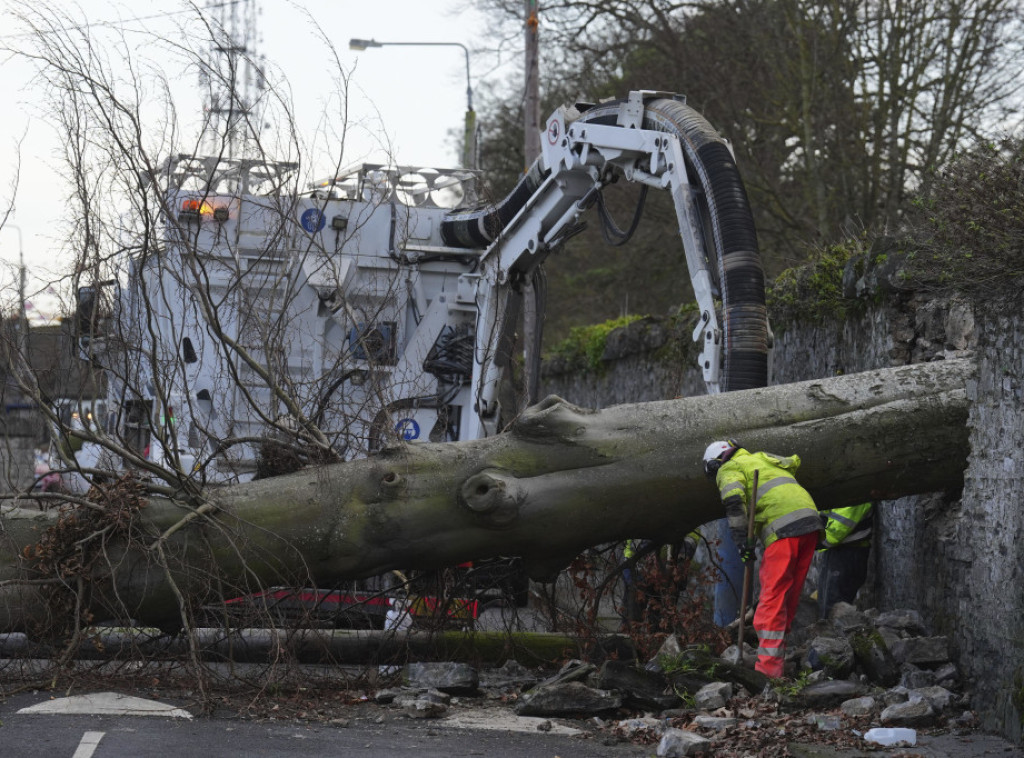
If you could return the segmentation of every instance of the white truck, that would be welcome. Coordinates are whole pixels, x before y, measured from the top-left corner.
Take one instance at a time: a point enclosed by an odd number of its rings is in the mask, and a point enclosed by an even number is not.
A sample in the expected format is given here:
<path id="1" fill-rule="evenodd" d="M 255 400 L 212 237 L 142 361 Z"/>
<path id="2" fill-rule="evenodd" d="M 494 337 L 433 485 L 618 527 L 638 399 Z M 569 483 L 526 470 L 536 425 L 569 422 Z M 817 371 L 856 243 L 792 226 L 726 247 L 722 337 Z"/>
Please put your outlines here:
<path id="1" fill-rule="evenodd" d="M 293 189 L 296 164 L 181 156 L 167 161 L 160 175 L 145 178 L 160 185 L 162 228 L 144 229 L 124 269 L 78 292 L 81 355 L 102 368 L 107 378 L 106 427 L 87 431 L 80 462 L 87 471 L 126 466 L 200 485 L 252 479 L 274 454 L 299 461 L 360 458 L 397 439 L 412 443 L 470 440 L 495 434 L 514 415 L 501 391 L 508 374 L 523 293 L 537 298 L 528 305 L 543 309 L 543 287 L 534 285 L 540 263 L 574 232 L 607 183 L 621 179 L 670 192 L 701 319 L 692 337 L 703 345 L 699 361 L 709 392 L 763 386 L 767 381 L 770 334 L 765 309 L 763 272 L 747 197 L 728 145 L 680 96 L 637 90 L 621 101 L 561 108 L 548 119 L 542 138 L 542 154 L 511 193 L 499 203 L 481 203 L 476 172 L 363 165 L 330 177 L 300 192 Z M 533 344 L 526 375 L 534 374 L 539 350 Z"/>

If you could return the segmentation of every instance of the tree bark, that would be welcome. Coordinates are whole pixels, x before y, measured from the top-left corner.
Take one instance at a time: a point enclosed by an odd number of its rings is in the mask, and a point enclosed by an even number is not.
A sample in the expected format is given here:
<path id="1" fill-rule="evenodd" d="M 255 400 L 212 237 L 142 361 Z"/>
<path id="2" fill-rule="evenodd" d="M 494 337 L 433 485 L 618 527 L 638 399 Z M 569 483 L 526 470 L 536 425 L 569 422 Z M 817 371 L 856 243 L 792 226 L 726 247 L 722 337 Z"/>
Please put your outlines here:
<path id="1" fill-rule="evenodd" d="M 345 462 L 211 492 L 199 515 L 186 503 L 154 496 L 135 516 L 134 539 L 104 541 L 102 569 L 91 570 L 89 604 L 117 603 L 139 621 L 169 627 L 181 622 L 181 604 L 193 607 L 274 585 L 331 587 L 341 580 L 380 574 L 392 569 L 438 568 L 495 556 L 522 556 L 532 578 L 549 579 L 586 547 L 631 537 L 675 541 L 698 525 L 723 516 L 715 487 L 702 474 L 702 451 L 711 440 L 732 437 L 748 448 L 802 456 L 798 477 L 822 508 L 960 487 L 968 453 L 967 387 L 975 367 L 969 360 L 951 360 L 711 396 L 616 406 L 595 413 L 551 396 L 525 412 L 505 434 L 464 443 L 402 445 L 365 460 Z M 39 587 L 10 581 L 34 577 L 32 562 L 22 556 L 22 547 L 35 543 L 50 514 L 8 510 L 0 521 L 0 630 L 22 629 L 45 608 Z"/>

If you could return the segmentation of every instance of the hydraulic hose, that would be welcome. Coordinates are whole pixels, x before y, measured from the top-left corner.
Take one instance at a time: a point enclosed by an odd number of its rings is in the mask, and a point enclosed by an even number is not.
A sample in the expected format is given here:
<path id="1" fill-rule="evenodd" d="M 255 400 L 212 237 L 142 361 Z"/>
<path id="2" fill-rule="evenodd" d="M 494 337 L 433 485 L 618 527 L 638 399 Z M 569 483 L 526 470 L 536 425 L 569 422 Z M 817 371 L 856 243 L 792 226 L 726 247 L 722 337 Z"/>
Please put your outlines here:
<path id="1" fill-rule="evenodd" d="M 541 161 L 538 157 L 512 190 L 500 203 L 467 210 L 459 210 L 447 215 L 442 223 L 441 233 L 444 244 L 451 247 L 470 248 L 474 249 L 487 247 L 500 233 L 535 193 L 542 183 L 546 172 L 541 170 Z"/>
<path id="2" fill-rule="evenodd" d="M 768 330 L 764 275 L 749 201 L 736 164 L 724 140 L 699 113 L 680 101 L 669 99 L 654 99 L 645 103 L 642 127 L 675 135 L 682 145 L 689 182 L 702 190 L 696 197 L 699 209 L 709 228 L 702 230 L 709 256 L 708 267 L 717 278 L 722 303 L 721 326 L 723 337 L 724 364 L 720 382 L 723 391 L 745 389 L 766 386 L 768 378 Z M 524 205 L 540 185 L 544 177 L 537 161 L 506 198 L 497 205 L 453 213 L 441 225 L 445 244 L 458 247 L 486 247 Z M 592 107 L 581 115 L 580 122 L 616 125 L 621 101 L 613 101 Z"/>
<path id="3" fill-rule="evenodd" d="M 724 366 L 721 384 L 724 391 L 766 386 L 768 378 L 768 332 L 764 277 L 753 218 L 744 186 L 732 155 L 723 139 L 700 114 L 682 102 L 668 99 L 656 99 L 646 102 L 642 128 L 672 133 L 679 139 L 683 149 L 689 181 L 703 189 L 703 195 L 698 197 L 698 204 L 705 213 L 710 229 L 704 230 L 709 256 L 716 258 L 707 264 L 717 276 L 722 303 L 722 319 Z M 584 122 L 615 124 L 620 104 L 612 101 L 587 111 L 579 119 Z"/>

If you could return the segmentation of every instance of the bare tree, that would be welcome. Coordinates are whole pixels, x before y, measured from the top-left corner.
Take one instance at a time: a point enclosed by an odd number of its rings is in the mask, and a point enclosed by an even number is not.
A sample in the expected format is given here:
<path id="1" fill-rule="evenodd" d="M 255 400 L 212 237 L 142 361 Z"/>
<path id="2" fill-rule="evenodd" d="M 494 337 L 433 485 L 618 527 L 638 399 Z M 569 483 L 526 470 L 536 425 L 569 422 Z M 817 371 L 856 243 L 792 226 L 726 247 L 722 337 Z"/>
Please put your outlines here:
<path id="1" fill-rule="evenodd" d="M 377 165 L 342 171 L 343 143 L 334 147 L 327 176 L 317 182 L 301 173 L 311 163 L 284 95 L 271 76 L 260 100 L 238 97 L 239 57 L 212 58 L 186 40 L 203 38 L 216 48 L 236 49 L 200 15 L 201 34 L 163 43 L 223 91 L 215 98 L 220 114 L 193 132 L 179 123 L 167 78 L 129 57 L 108 59 L 84 30 L 47 11 L 25 18 L 35 43 L 26 53 L 37 60 L 61 120 L 73 185 L 77 350 L 105 381 L 105 415 L 83 398 L 71 403 L 79 412 L 78 425 L 62 425 L 57 409 L 49 409 L 70 492 L 43 497 L 75 504 L 28 553 L 50 589 L 70 590 L 53 609 L 62 631 L 79 638 L 97 609 L 140 618 L 171 596 L 178 605 L 160 623 L 191 629 L 204 607 L 265 590 L 269 583 L 295 587 L 365 574 L 362 568 L 325 572 L 322 565 L 351 560 L 334 542 L 359 547 L 358 531 L 394 517 L 371 506 L 378 486 L 390 492 L 403 477 L 389 474 L 355 496 L 369 508 L 370 522 L 350 519 L 318 491 L 305 505 L 356 530 L 322 529 L 304 508 L 261 497 L 226 522 L 215 518 L 233 498 L 263 491 L 243 486 L 271 474 L 336 460 L 374 471 L 366 456 L 404 441 L 454 442 L 492 436 L 514 421 L 521 408 L 501 386 L 511 360 L 519 304 L 538 264 L 576 232 L 580 215 L 618 178 L 670 191 L 686 263 L 698 295 L 702 373 L 711 388 L 737 389 L 766 383 L 768 339 L 762 271 L 746 196 L 723 140 L 704 119 L 677 100 L 631 92 L 627 100 L 579 112 L 561 108 L 549 119 L 546 153 L 503 204 L 479 207 L 472 173 Z M 415 546 L 411 530 L 392 535 L 412 566 L 436 569 L 452 554 L 453 537 Z M 141 593 L 115 582 L 99 604 L 83 591 L 97 572 L 127 566 Z M 52 406 L 27 364 L 15 371 L 23 391 L 43 408 Z M 317 466 L 312 481 L 328 486 L 327 467 Z M 316 532 L 328 541 L 309 553 Z M 294 531 L 304 521 L 313 532 Z"/>
<path id="2" fill-rule="evenodd" d="M 72 592 L 50 606 L 55 630 L 77 640 L 92 619 L 62 560 L 76 552 L 85 564 L 108 564 L 113 535 L 150 541 L 146 560 L 174 586 L 170 573 L 181 558 L 131 528 L 141 506 L 153 496 L 168 498 L 182 521 L 168 535 L 212 512 L 211 497 L 221 486 L 282 473 L 310 464 L 362 457 L 404 433 L 400 423 L 429 408 L 439 423 L 424 430 L 443 441 L 454 433 L 447 405 L 463 385 L 465 350 L 453 334 L 437 353 L 435 374 L 411 373 L 396 346 L 407 300 L 426 307 L 424 289 L 470 264 L 456 257 L 410 273 L 407 241 L 423 231 L 412 227 L 411 207 L 442 210 L 457 202 L 472 202 L 473 178 L 464 172 L 419 172 L 387 165 L 345 168 L 347 72 L 334 57 L 339 93 L 312 148 L 300 138 L 284 83 L 260 61 L 239 56 L 225 29 L 199 11 L 176 38 L 152 38 L 150 43 L 203 82 L 216 105 L 194 129 L 174 101 L 174 85 L 160 65 L 126 52 L 136 48 L 114 30 L 116 45 L 98 44 L 95 31 L 57 10 L 40 10 L 19 18 L 30 41 L 15 53 L 35 61 L 61 134 L 70 187 L 68 248 L 75 259 L 63 287 L 74 293 L 74 352 L 102 386 L 98 393 L 45 386 L 15 342 L 7 352 L 15 388 L 47 416 L 64 488 L 36 494 L 43 505 L 72 505 L 35 548 L 33 565 Z M 212 602 L 264 590 L 263 579 L 244 571 L 226 581 L 205 571 L 209 556 L 192 567 Z M 237 85 L 245 68 L 256 69 L 265 82 L 258 99 L 243 98 Z M 177 623 L 189 630 L 199 614 L 202 600 L 181 596 Z M 343 198 L 360 200 L 356 214 L 326 219 L 327 204 Z M 277 574 L 274 583 L 301 588 L 312 583 L 308 569 Z M 361 266 L 336 254 L 361 239 L 370 252 Z M 261 548 L 242 538 L 224 544 L 239 555 Z M 107 599 L 105 613 L 128 618 L 116 595 Z M 315 164 L 324 174 L 318 181 L 308 173 Z M 15 503 L 28 492 L 10 492 Z"/>
<path id="3" fill-rule="evenodd" d="M 1022 79 L 1019 68 L 1021 19 L 1018 4 L 1001 0 L 951 0 L 942 3 L 845 1 L 812 4 L 801 0 L 748 0 L 682 3 L 667 0 L 561 0 L 545 5 L 541 12 L 542 76 L 546 91 L 593 101 L 635 85 L 681 93 L 729 138 L 752 200 L 768 272 L 773 273 L 804 259 L 808 245 L 819 245 L 871 227 L 898 224 L 912 191 L 928 187 L 936 170 L 977 140 L 997 135 L 1016 121 Z M 491 4 L 494 22 L 506 31 L 522 23 L 520 2 L 500 0 Z M 639 311 L 662 312 L 670 303 L 656 281 L 646 288 L 651 305 Z M 574 303 L 571 288 L 552 270 L 550 286 L 555 297 Z M 616 316 L 616 310 L 579 302 L 593 321 Z M 646 251 L 635 258 L 659 254 L 657 241 L 638 238 Z M 602 243 L 595 234 L 585 238 L 586 246 L 597 251 Z M 619 216 L 627 216 L 632 205 L 629 199 L 617 206 Z M 602 268 L 584 260 L 579 268 Z M 516 144 L 516 137 L 501 137 L 505 144 Z M 588 250 L 570 249 L 585 259 Z"/>

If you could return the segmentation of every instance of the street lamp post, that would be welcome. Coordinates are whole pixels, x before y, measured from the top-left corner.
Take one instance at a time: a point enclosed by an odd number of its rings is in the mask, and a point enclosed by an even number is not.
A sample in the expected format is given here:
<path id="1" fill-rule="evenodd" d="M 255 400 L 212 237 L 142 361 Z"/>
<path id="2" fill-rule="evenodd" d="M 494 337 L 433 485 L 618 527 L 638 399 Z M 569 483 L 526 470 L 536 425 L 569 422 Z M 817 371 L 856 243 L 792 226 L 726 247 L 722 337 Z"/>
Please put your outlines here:
<path id="1" fill-rule="evenodd" d="M 23 356 L 27 343 L 27 316 L 25 307 L 26 287 L 26 270 L 24 261 L 23 240 L 21 227 L 15 224 L 7 223 L 2 227 L 12 229 L 18 232 L 19 248 L 19 272 L 18 295 L 19 300 L 18 313 L 19 324 L 18 327 L 19 347 Z"/>
<path id="2" fill-rule="evenodd" d="M 352 38 L 349 43 L 350 49 L 360 51 L 387 46 L 454 46 L 462 49 L 465 56 L 467 108 L 465 120 L 465 132 L 463 150 L 463 167 L 476 169 L 476 115 L 473 107 L 470 68 L 470 57 L 468 48 L 461 43 L 455 42 L 380 42 L 373 39 L 362 39 Z"/>

